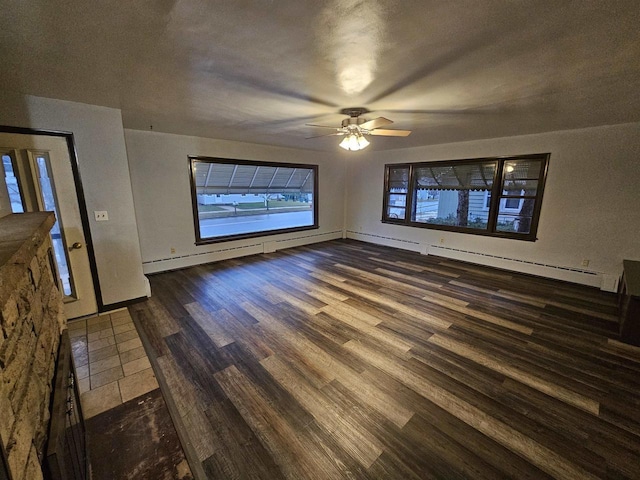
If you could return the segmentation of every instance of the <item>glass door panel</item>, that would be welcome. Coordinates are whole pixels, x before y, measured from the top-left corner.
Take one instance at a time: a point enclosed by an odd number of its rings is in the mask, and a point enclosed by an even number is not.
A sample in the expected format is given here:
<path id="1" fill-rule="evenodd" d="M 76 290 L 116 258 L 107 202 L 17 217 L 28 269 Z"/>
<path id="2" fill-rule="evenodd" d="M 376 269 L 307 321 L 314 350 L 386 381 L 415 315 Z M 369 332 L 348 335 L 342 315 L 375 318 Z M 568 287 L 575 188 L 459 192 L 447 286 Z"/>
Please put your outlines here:
<path id="1" fill-rule="evenodd" d="M 35 178 L 34 179 L 38 193 L 38 200 L 42 211 L 54 211 L 56 218 L 56 222 L 51 230 L 51 238 L 64 293 L 65 296 L 75 296 L 72 276 L 68 266 L 69 264 L 68 253 L 65 247 L 64 231 L 61 222 L 61 218 L 55 193 L 55 187 L 52 178 L 50 174 L 51 170 L 48 153 L 44 152 L 29 152 L 30 157 Z"/>

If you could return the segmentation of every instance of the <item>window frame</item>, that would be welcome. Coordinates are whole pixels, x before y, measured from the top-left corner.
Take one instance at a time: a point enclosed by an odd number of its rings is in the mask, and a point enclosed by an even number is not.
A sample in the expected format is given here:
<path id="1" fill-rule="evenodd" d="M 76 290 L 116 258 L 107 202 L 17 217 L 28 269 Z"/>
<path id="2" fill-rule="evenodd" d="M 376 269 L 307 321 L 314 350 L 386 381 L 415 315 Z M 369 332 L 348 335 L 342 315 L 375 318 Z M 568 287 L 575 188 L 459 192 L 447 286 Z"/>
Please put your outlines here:
<path id="1" fill-rule="evenodd" d="M 538 226 L 549 163 L 550 153 L 538 153 L 532 154 L 452 160 L 406 163 L 386 164 L 385 168 L 382 213 L 382 223 L 429 229 L 521 240 L 526 241 L 536 241 Z M 416 181 L 416 171 L 420 168 L 481 164 L 491 162 L 497 162 L 491 189 L 486 195 L 490 195 L 490 206 L 486 208 L 487 198 L 485 194 L 483 205 L 488 212 L 487 229 L 482 229 L 460 226 L 444 225 L 415 221 L 414 200 L 417 196 Z M 510 161 L 535 160 L 541 161 L 541 167 L 537 182 L 536 196 L 503 194 L 506 174 L 505 164 Z M 520 209 L 523 204 L 523 200 L 533 198 L 534 204 L 529 233 L 508 232 L 497 230 L 497 224 L 501 209 L 500 204 L 510 198 L 520 198 Z M 393 218 L 387 215 L 389 204 L 389 195 L 393 193 L 389 191 L 390 170 L 408 168 L 408 186 L 406 196 L 405 219 Z"/>
<path id="2" fill-rule="evenodd" d="M 391 195 L 401 195 L 404 193 L 390 191 L 389 187 L 390 173 L 391 168 L 409 168 L 408 186 L 407 189 L 404 209 L 405 211 L 405 215 L 404 219 L 395 218 L 389 217 L 389 223 L 396 223 L 401 222 L 403 223 L 409 220 L 407 213 L 411 211 L 411 197 L 410 193 L 411 175 L 411 164 L 405 163 L 400 164 L 389 164 L 385 165 L 385 173 L 383 199 L 383 221 L 384 221 L 389 205 L 389 200 Z"/>
<path id="3" fill-rule="evenodd" d="M 317 164 L 308 164 L 252 160 L 202 156 L 198 155 L 188 155 L 190 187 L 195 237 L 195 245 L 205 245 L 230 241 L 253 238 L 317 229 L 319 228 L 319 168 Z M 313 225 L 275 229 L 213 237 L 201 237 L 196 185 L 196 162 L 267 167 L 297 168 L 313 170 Z"/>

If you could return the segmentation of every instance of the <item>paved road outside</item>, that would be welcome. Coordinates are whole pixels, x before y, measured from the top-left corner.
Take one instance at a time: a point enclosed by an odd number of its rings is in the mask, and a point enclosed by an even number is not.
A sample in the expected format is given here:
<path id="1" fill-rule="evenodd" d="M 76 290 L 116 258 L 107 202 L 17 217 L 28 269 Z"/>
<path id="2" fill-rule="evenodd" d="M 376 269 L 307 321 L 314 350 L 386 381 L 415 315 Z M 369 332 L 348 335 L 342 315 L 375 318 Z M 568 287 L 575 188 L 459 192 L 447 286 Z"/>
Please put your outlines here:
<path id="1" fill-rule="evenodd" d="M 206 238 L 240 234 L 266 230 L 272 230 L 304 226 L 309 226 L 313 224 L 313 212 L 310 208 L 309 211 L 274 213 L 245 216 L 208 219 L 204 219 L 200 221 L 201 238 Z"/>

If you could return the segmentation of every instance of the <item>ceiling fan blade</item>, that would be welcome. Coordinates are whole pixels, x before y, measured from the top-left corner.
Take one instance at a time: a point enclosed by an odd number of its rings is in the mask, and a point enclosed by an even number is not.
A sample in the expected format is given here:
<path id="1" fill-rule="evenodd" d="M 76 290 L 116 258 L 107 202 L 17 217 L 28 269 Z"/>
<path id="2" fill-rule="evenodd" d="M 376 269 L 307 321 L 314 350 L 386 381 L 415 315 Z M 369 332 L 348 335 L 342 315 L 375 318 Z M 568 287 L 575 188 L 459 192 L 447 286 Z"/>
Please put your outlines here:
<path id="1" fill-rule="evenodd" d="M 371 135 L 384 136 L 388 136 L 405 137 L 411 134 L 411 130 L 400 130 L 380 129 L 370 130 L 369 133 Z"/>
<path id="2" fill-rule="evenodd" d="M 314 136 L 309 137 L 305 137 L 305 139 L 310 139 L 323 137 L 330 136 L 341 136 L 346 134 L 343 132 L 335 132 L 337 133 L 332 133 Z"/>
<path id="3" fill-rule="evenodd" d="M 323 125 L 313 124 L 304 124 L 307 126 L 323 128 L 330 128 L 335 130 L 339 130 L 339 127 Z"/>
<path id="4" fill-rule="evenodd" d="M 393 121 L 383 117 L 379 117 L 372 120 L 370 120 L 359 125 L 362 128 L 368 130 L 372 130 L 382 126 L 389 125 L 393 123 Z"/>

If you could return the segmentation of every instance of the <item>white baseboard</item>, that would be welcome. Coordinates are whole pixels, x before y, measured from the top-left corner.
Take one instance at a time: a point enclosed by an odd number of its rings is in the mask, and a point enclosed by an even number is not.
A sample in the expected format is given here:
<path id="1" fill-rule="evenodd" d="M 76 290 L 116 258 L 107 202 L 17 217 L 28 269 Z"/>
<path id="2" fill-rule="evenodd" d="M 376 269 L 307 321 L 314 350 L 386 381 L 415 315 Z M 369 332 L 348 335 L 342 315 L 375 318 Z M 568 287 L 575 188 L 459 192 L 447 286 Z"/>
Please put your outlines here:
<path id="1" fill-rule="evenodd" d="M 421 244 L 417 242 L 394 238 L 380 235 L 346 230 L 346 238 L 358 240 L 366 242 L 378 244 L 406 250 L 414 251 L 419 253 L 423 253 Z"/>
<path id="2" fill-rule="evenodd" d="M 225 247 L 223 243 L 216 244 L 209 251 L 168 258 L 152 260 L 143 262 L 143 273 L 149 274 L 189 267 L 197 265 L 257 254 L 272 253 L 278 250 L 336 239 L 342 238 L 343 234 L 342 230 L 323 233 L 314 233 L 300 232 L 296 235 L 286 239 L 261 241 L 247 245 L 235 247 Z"/>
<path id="3" fill-rule="evenodd" d="M 428 254 L 478 264 L 544 277 L 601 288 L 602 286 L 602 273 L 567 267 L 498 256 L 434 245 L 429 245 Z"/>
<path id="4" fill-rule="evenodd" d="M 155 273 L 189 267 L 197 265 L 219 261 L 245 256 L 263 253 L 264 249 L 262 241 L 261 243 L 239 247 L 229 248 L 221 248 L 217 250 L 180 256 L 171 258 L 161 259 L 143 262 L 143 273 L 148 274 Z"/>
<path id="5" fill-rule="evenodd" d="M 439 245 L 432 245 L 374 234 L 351 231 L 347 231 L 347 238 L 418 252 L 497 268 L 585 285 L 599 288 L 604 291 L 613 292 L 617 291 L 620 276 L 597 271 L 580 269 L 525 260 L 446 247 Z"/>
<path id="6" fill-rule="evenodd" d="M 343 238 L 343 231 L 341 230 L 324 233 L 312 233 L 304 235 L 300 235 L 290 238 L 274 241 L 276 250 L 281 250 L 286 248 L 290 248 L 305 245 L 333 240 Z"/>

